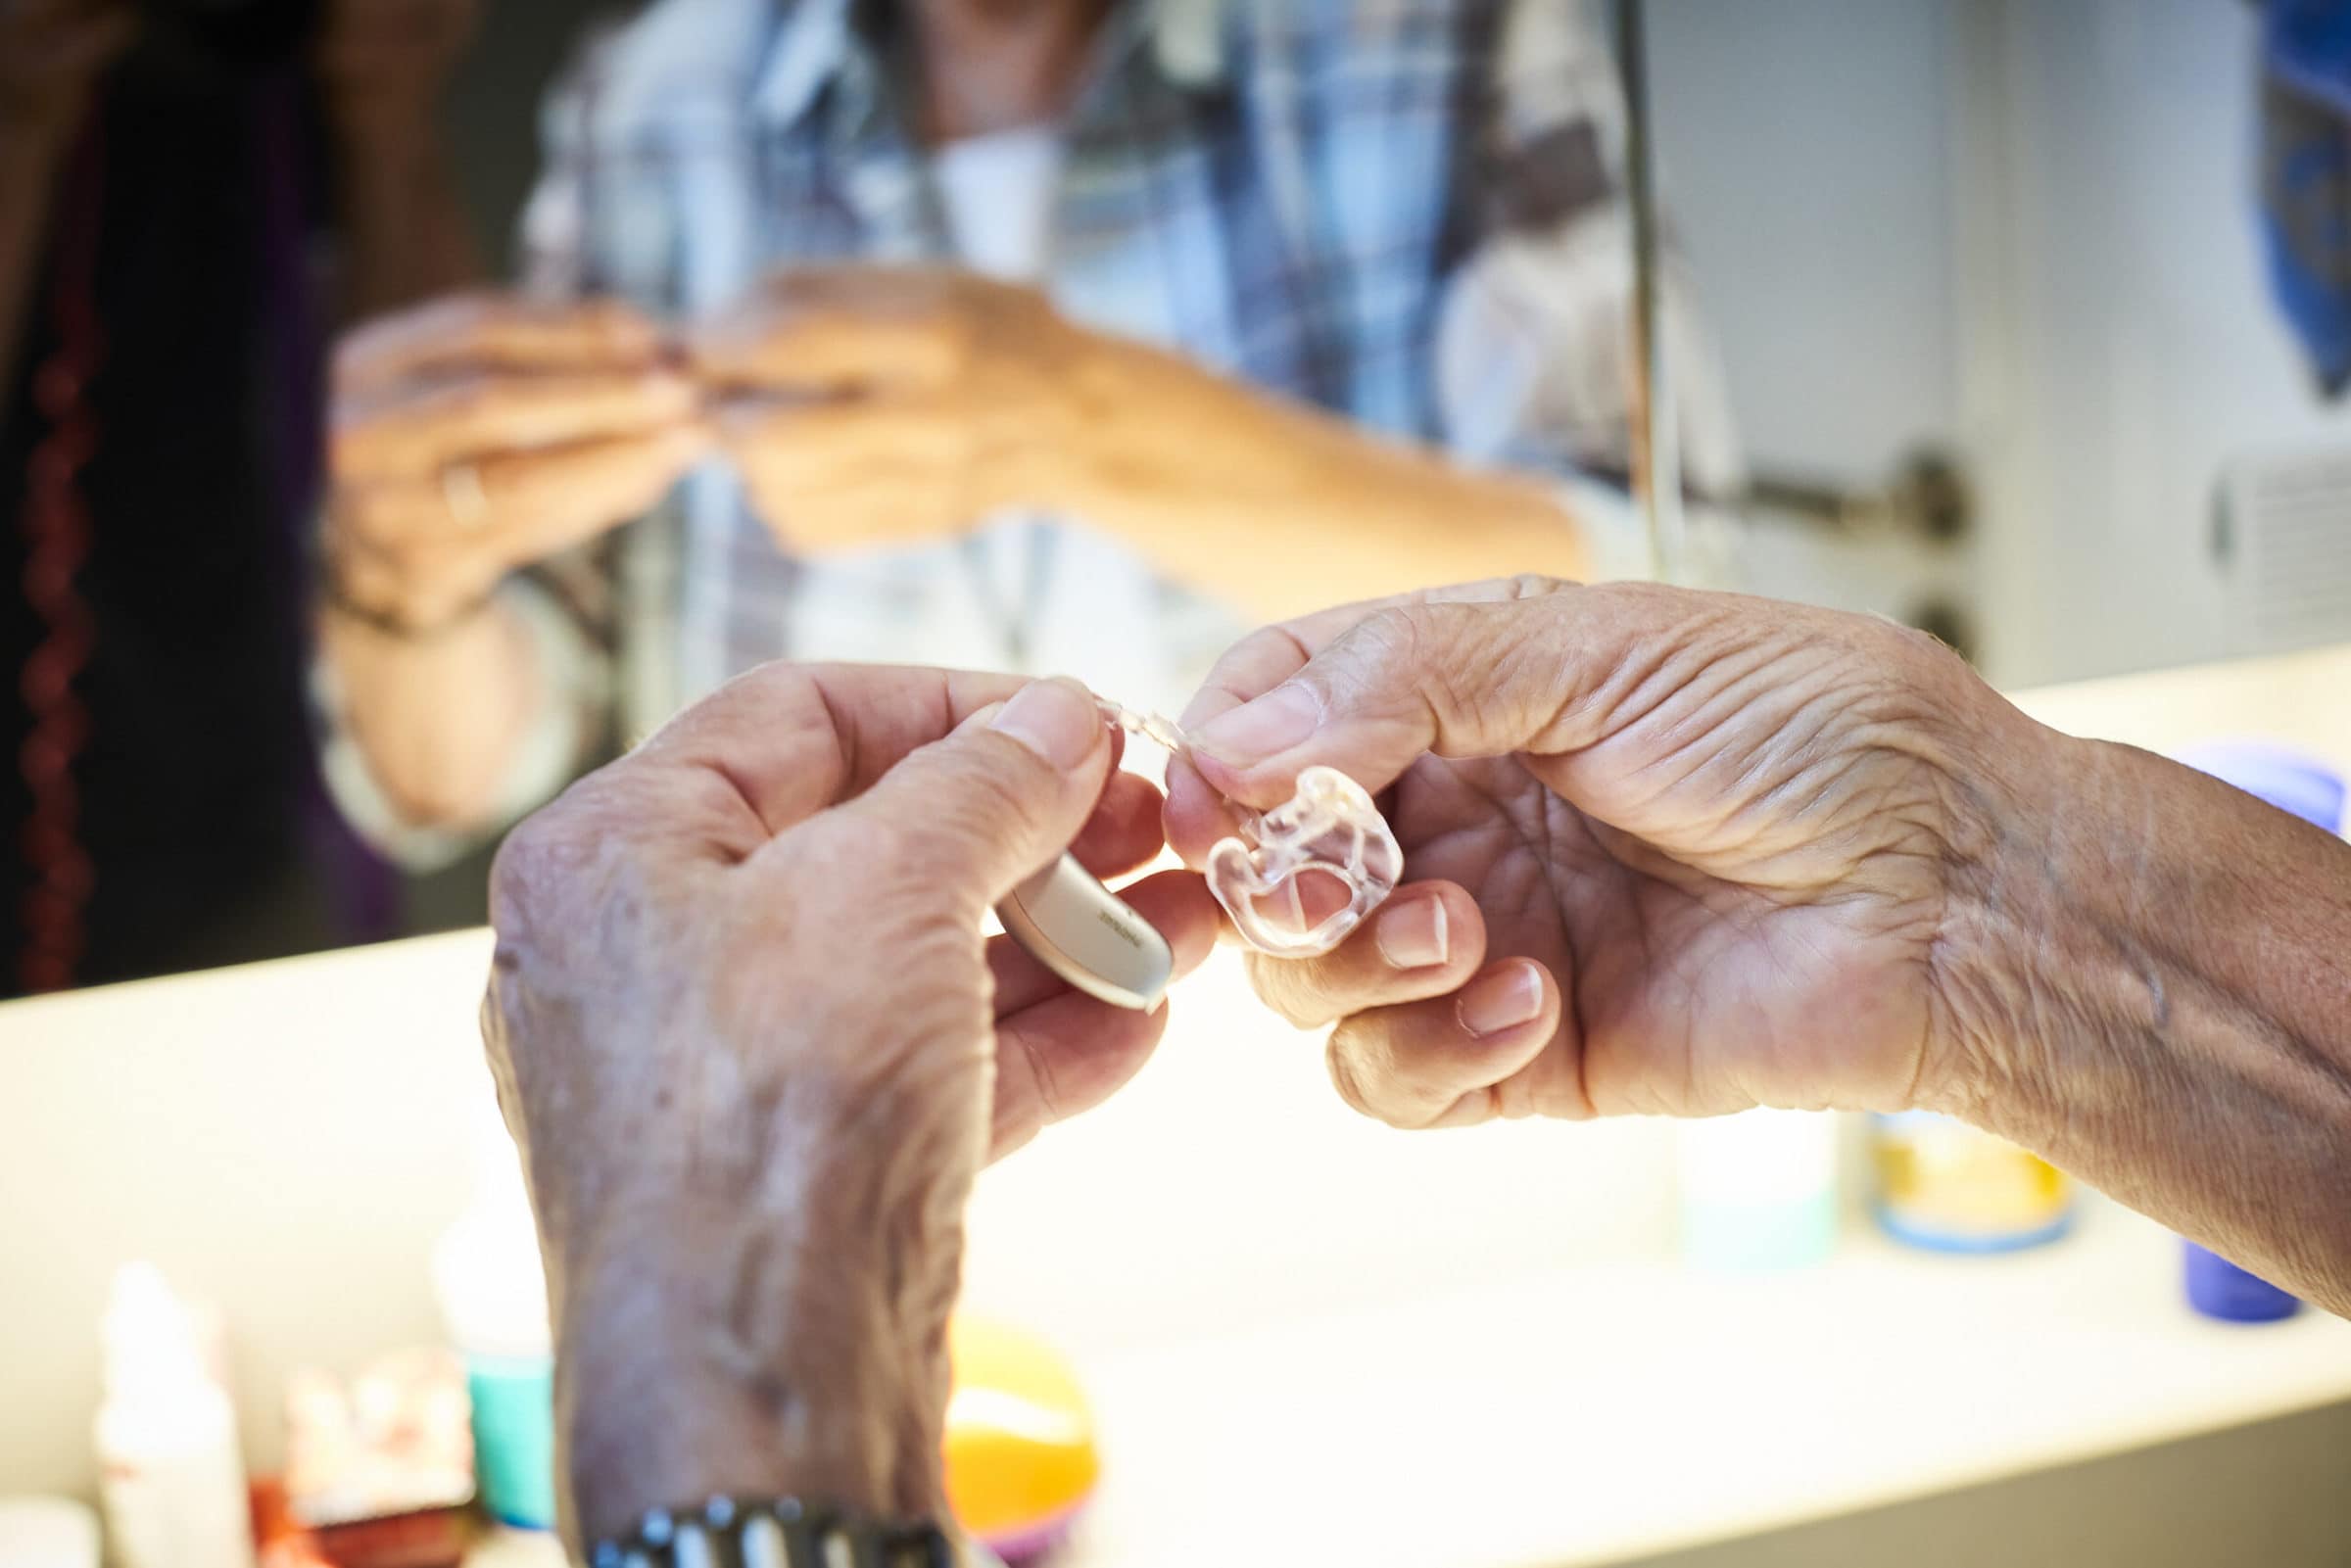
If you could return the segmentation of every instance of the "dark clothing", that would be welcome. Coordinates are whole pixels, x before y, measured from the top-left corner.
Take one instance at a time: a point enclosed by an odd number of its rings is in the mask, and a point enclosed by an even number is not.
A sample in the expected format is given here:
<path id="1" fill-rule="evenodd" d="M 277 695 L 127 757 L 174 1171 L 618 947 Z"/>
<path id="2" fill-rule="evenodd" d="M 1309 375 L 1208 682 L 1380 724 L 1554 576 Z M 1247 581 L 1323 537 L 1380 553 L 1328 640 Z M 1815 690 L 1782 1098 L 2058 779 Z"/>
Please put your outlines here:
<path id="1" fill-rule="evenodd" d="M 34 377 L 57 347 L 62 240 L 75 222 L 98 221 L 93 285 L 104 336 L 87 397 L 97 446 L 81 476 L 92 543 L 77 588 L 94 620 L 95 644 L 76 686 L 90 722 L 76 764 L 80 842 L 95 864 L 78 984 L 325 944 L 348 934 L 320 909 L 322 816 L 307 715 L 303 560 L 316 489 L 318 339 L 308 272 L 318 203 L 306 167 L 311 119 L 294 69 L 234 66 L 146 47 L 112 75 L 97 114 L 97 157 L 62 168 L 0 433 L 0 667 L 17 672 L 47 631 L 22 590 L 27 547 L 27 466 L 52 427 L 33 398 Z M 28 873 L 19 830 L 32 804 L 19 757 L 31 721 L 13 678 L 0 699 L 0 995 L 15 990 Z"/>

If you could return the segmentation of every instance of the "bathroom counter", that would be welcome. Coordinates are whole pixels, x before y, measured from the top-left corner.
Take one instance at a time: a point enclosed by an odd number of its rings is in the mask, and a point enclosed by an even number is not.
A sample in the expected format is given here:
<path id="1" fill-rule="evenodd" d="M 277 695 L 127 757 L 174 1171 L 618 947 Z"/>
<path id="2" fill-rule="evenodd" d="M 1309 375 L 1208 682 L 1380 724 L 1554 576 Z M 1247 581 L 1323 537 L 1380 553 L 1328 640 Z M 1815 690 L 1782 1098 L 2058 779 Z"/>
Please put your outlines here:
<path id="1" fill-rule="evenodd" d="M 2351 1325 L 2317 1314 L 2256 1330 L 2208 1324 L 2180 1305 L 2175 1243 L 2139 1217 L 2092 1202 L 2075 1238 L 2040 1253 L 1974 1261 L 1906 1255 L 1851 1223 L 1836 1259 L 1808 1272 L 1747 1279 L 1692 1273 L 1670 1257 L 1672 1128 L 1647 1120 L 1407 1136 L 1354 1118 L 1326 1089 L 1318 1043 L 1269 1020 L 1224 960 L 1179 993 L 1169 1040 L 1132 1090 L 986 1173 L 972 1212 L 967 1305 L 1033 1328 L 1067 1348 L 1094 1401 L 1107 1478 L 1065 1561 L 1133 1568 L 1228 1560 L 1566 1568 L 1740 1535 L 2351 1400 Z M 221 1306 L 233 1332 L 249 1454 L 264 1469 L 279 1458 L 277 1398 L 292 1364 L 341 1365 L 438 1333 L 424 1259 L 466 1197 L 468 1126 L 488 1091 L 474 1020 L 489 940 L 477 931 L 0 1006 L 0 1492 L 89 1492 L 96 1313 L 112 1266 L 144 1255 Z M 2160 746 L 2220 734 L 2266 733 L 2351 762 L 2351 648 L 2032 694 L 2027 706 L 2051 723 Z"/>

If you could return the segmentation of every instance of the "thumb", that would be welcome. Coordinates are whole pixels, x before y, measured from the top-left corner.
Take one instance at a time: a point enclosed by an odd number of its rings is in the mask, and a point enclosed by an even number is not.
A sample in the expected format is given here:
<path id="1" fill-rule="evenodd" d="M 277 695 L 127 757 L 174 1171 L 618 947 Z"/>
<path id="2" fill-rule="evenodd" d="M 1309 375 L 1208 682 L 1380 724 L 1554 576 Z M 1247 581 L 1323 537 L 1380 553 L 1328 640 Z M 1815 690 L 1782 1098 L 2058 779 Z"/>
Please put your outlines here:
<path id="1" fill-rule="evenodd" d="M 1113 750 L 1107 725 L 1091 693 L 1073 680 L 1032 682 L 999 708 L 984 710 L 947 736 L 909 753 L 869 789 L 832 814 L 841 827 L 864 827 L 884 848 L 886 875 L 917 877 L 939 897 L 978 909 L 994 903 L 1067 848 L 1085 825 L 1102 792 Z"/>
<path id="2" fill-rule="evenodd" d="M 1281 684 L 1202 725 L 1188 736 L 1193 761 L 1213 787 L 1249 805 L 1269 806 L 1287 796 L 1300 770 L 1314 764 L 1332 766 L 1374 792 L 1385 787 L 1424 753 L 1459 758 L 1559 752 L 1592 743 L 1608 730 L 1612 690 L 1637 688 L 1647 669 L 1634 655 L 1645 646 L 1671 646 L 1674 632 L 1705 614 L 1698 595 L 1647 584 L 1569 587 L 1529 598 L 1428 600 L 1385 606 L 1331 632 Z"/>

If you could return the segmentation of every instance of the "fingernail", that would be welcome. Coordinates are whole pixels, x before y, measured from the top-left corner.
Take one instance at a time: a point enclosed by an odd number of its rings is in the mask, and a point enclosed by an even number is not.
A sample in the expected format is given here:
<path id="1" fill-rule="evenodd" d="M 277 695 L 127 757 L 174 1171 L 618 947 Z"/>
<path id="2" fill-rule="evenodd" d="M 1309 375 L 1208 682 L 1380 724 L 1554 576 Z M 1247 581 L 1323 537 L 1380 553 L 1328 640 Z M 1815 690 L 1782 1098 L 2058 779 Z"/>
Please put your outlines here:
<path id="1" fill-rule="evenodd" d="M 990 728 L 1015 738 L 1059 771 L 1073 771 L 1087 759 L 1106 736 L 1103 722 L 1092 697 L 1074 682 L 1058 679 L 1032 683 L 1015 695 L 994 719 Z"/>
<path id="2" fill-rule="evenodd" d="M 1463 990 L 1457 1002 L 1457 1019 L 1470 1034 L 1483 1037 L 1518 1027 L 1536 1019 L 1543 1007 L 1543 988 L 1537 972 L 1527 964 L 1516 963 L 1479 977 Z"/>
<path id="3" fill-rule="evenodd" d="M 1320 700 L 1310 689 L 1295 683 L 1286 684 L 1204 725 L 1189 736 L 1195 749 L 1204 749 L 1230 762 L 1244 764 L 1270 757 L 1298 744 L 1314 734 L 1323 717 Z"/>
<path id="4" fill-rule="evenodd" d="M 1375 942 L 1382 956 L 1393 969 L 1415 970 L 1444 964 L 1449 956 L 1448 918 L 1442 898 L 1432 896 L 1415 899 L 1382 912 L 1375 925 Z"/>

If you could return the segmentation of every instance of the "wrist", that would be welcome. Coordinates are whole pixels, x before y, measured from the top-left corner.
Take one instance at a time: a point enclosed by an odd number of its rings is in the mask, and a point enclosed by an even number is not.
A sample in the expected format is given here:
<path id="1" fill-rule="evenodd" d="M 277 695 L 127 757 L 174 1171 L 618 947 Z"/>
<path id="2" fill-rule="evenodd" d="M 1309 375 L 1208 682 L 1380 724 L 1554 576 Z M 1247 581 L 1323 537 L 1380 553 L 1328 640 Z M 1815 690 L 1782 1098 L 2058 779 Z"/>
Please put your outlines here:
<path id="1" fill-rule="evenodd" d="M 2096 1069 L 2079 1058 L 2096 1049 L 2110 1019 L 2128 1005 L 2118 973 L 2098 960 L 2107 921 L 2090 901 L 2129 893 L 2116 885 L 2128 863 L 2115 857 L 2111 834 L 2118 811 L 2107 748 L 2039 726 L 1986 689 L 1984 695 L 1997 713 L 1978 729 L 1952 794 L 1965 825 L 1954 840 L 1966 846 L 1951 864 L 1944 918 L 1936 943 L 1932 979 L 1936 1040 L 1916 1097 L 1923 1108 L 1942 1111 L 2034 1147 L 2046 1147 L 2042 1124 L 2064 1086 Z"/>
<path id="2" fill-rule="evenodd" d="M 1067 503 L 1113 530 L 1149 532 L 1164 518 L 1186 516 L 1203 487 L 1212 487 L 1221 510 L 1252 509 L 1271 488 L 1296 494 L 1295 478 L 1274 471 L 1291 465 L 1277 434 L 1263 427 L 1279 424 L 1283 410 L 1187 360 L 1146 344 L 1087 334 L 1056 382 L 1064 400 L 1062 461 L 1056 476 Z"/>
<path id="3" fill-rule="evenodd" d="M 420 598 L 384 590 L 380 585 L 372 592 L 356 591 L 342 574 L 329 570 L 323 577 L 318 600 L 325 615 L 339 630 L 359 632 L 382 641 L 419 644 L 443 641 L 483 621 L 495 600 L 495 588 L 461 599 L 443 595 Z"/>
<path id="4" fill-rule="evenodd" d="M 828 1160 L 786 1138 L 783 1155 L 728 1161 L 697 1148 L 692 1178 L 668 1170 L 665 1191 L 600 1195 L 592 1210 L 566 1216 L 588 1233 L 576 1244 L 548 1247 L 557 1322 L 556 1420 L 565 1454 L 569 1518 L 583 1541 L 618 1534 L 645 1511 L 713 1496 L 793 1496 L 884 1519 L 944 1518 L 940 1459 L 947 1394 L 946 1325 L 960 1272 L 962 1191 L 892 1165 L 893 1150 L 863 1148 Z"/>
<path id="5" fill-rule="evenodd" d="M 1264 546 L 1282 567 L 1306 555 L 1326 578 L 1314 602 L 1374 596 L 1449 578 L 1464 554 L 1495 576 L 1514 569 L 1581 577 L 1587 556 L 1550 483 L 1519 474 L 1461 466 L 1439 451 L 1371 432 L 1318 408 L 1243 385 L 1148 345 L 1101 339 L 1064 383 L 1075 410 L 1073 505 L 1147 549 L 1180 540 L 1234 545 Z M 1332 555 L 1327 541 L 1344 536 L 1354 550 Z M 1251 576 L 1284 576 L 1279 567 Z"/>

